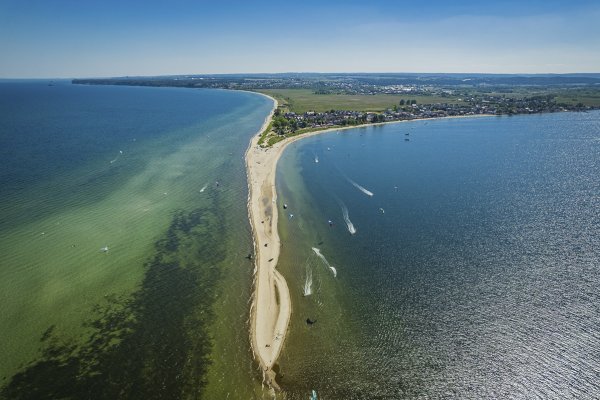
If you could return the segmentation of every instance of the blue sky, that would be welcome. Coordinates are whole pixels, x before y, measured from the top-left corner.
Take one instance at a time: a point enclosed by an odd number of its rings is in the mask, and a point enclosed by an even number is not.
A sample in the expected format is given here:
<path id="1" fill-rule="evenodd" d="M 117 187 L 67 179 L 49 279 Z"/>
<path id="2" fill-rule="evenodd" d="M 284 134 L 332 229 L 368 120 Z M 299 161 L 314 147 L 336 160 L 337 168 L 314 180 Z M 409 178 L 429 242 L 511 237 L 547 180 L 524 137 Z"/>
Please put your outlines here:
<path id="1" fill-rule="evenodd" d="M 37 77 L 80 77 L 212 73 L 295 72 L 458 72 L 529 73 L 600 72 L 600 1 L 567 0 L 432 1 L 317 1 L 311 0 L 290 2 L 260 1 L 155 1 L 25 0 L 0 0 L 0 78 Z"/>

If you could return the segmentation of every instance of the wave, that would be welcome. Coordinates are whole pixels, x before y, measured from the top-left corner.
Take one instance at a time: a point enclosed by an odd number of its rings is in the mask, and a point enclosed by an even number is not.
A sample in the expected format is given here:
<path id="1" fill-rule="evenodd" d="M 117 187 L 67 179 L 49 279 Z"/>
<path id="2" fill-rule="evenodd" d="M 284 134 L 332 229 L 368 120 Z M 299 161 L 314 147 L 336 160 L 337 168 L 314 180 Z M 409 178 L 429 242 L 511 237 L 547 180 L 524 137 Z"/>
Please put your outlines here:
<path id="1" fill-rule="evenodd" d="M 343 202 L 339 201 L 342 208 L 343 217 L 346 224 L 348 230 L 351 235 L 354 235 L 357 231 L 350 219 L 348 209 Z"/>
<path id="2" fill-rule="evenodd" d="M 324 263 L 331 271 L 334 277 L 337 277 L 337 272 L 336 268 L 332 266 L 322 254 L 318 248 L 312 247 L 312 249 L 314 252 Z"/>
<path id="3" fill-rule="evenodd" d="M 312 285 L 313 281 L 312 276 L 312 271 L 308 266 L 307 268 L 307 273 L 305 282 L 304 287 L 303 295 L 306 297 L 306 296 L 310 296 L 312 293 Z"/>

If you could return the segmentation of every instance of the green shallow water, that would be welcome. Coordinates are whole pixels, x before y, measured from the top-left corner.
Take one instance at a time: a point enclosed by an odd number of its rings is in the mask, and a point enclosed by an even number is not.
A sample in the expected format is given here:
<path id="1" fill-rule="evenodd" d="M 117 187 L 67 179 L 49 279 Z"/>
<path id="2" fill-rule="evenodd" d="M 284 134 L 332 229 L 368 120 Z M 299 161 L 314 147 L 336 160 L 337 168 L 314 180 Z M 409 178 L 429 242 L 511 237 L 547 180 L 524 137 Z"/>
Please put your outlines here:
<path id="1" fill-rule="evenodd" d="M 246 398 L 251 392 L 260 397 L 263 392 L 252 360 L 248 337 L 248 316 L 253 266 L 244 259 L 252 245 L 246 210 L 247 189 L 243 156 L 251 136 L 258 130 L 271 107 L 269 99 L 248 93 L 204 90 L 76 86 L 60 82 L 51 87 L 42 82 L 2 83 L 0 97 L 2 157 L 10 167 L 2 171 L 0 210 L 0 341 L 2 393 L 6 398 L 87 398 Z"/>

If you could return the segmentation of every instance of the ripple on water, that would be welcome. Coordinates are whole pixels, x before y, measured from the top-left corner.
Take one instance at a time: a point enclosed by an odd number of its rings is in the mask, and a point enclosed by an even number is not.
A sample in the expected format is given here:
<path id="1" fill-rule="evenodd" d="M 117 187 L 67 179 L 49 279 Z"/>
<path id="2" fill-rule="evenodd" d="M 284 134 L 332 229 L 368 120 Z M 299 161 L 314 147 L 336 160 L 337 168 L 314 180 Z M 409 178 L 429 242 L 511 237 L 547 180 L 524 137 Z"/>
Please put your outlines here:
<path id="1" fill-rule="evenodd" d="M 334 264 L 344 265 L 344 273 L 328 289 L 332 295 L 319 297 L 325 306 L 319 313 L 323 324 L 307 330 L 300 316 L 293 316 L 290 338 L 281 362 L 287 370 L 285 387 L 292 398 L 299 398 L 310 388 L 315 388 L 327 398 L 595 398 L 600 396 L 600 270 L 600 196 L 600 147 L 590 145 L 590 138 L 598 135 L 600 112 L 585 114 L 570 113 L 529 117 L 442 121 L 413 125 L 410 148 L 403 143 L 405 124 L 391 125 L 359 135 L 326 135 L 304 140 L 281 160 L 288 184 L 299 188 L 282 188 L 286 203 L 308 204 L 299 210 L 312 224 L 313 230 L 283 221 L 298 247 L 308 248 L 319 240 Z M 338 210 L 337 196 L 353 211 L 352 221 L 361 227 L 360 235 L 350 236 L 320 225 Z M 377 205 L 340 179 L 339 170 L 366 185 L 377 194 Z M 293 266 L 308 250 L 283 250 L 282 263 L 289 263 L 289 279 L 294 282 Z M 295 303 L 295 311 L 300 314 L 312 312 L 317 297 Z M 335 144 L 335 149 L 314 168 L 314 154 Z M 378 140 L 368 146 L 361 146 L 369 138 Z M 384 217 L 377 211 L 380 206 L 386 210 Z M 308 193 L 297 193 L 304 185 Z"/>

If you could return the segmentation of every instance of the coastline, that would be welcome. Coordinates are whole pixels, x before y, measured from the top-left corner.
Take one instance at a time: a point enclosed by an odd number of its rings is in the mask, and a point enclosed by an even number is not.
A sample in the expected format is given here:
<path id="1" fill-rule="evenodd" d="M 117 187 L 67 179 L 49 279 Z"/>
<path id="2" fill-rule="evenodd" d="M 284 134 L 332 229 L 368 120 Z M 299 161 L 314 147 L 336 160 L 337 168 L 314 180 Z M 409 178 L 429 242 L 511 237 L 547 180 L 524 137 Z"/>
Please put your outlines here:
<path id="1" fill-rule="evenodd" d="M 341 127 L 334 127 L 305 133 L 283 139 L 270 147 L 262 148 L 258 144 L 261 134 L 271 121 L 278 104 L 277 100 L 265 94 L 253 92 L 271 99 L 274 103 L 273 109 L 259 130 L 252 138 L 246 152 L 245 159 L 248 184 L 248 212 L 253 235 L 254 257 L 254 291 L 251 308 L 251 321 L 250 325 L 251 347 L 263 374 L 263 381 L 272 388 L 278 389 L 273 368 L 279 356 L 286 336 L 292 308 L 289 290 L 286 280 L 276 269 L 280 250 L 280 240 L 277 229 L 278 213 L 276 200 L 277 194 L 275 185 L 277 162 L 288 145 L 300 139 L 328 132 L 387 124 L 427 120 L 482 117 L 496 115 L 474 115 L 428 118 L 412 120 L 390 121 L 380 123 Z"/>
<path id="2" fill-rule="evenodd" d="M 251 347 L 263 373 L 263 379 L 271 388 L 278 388 L 272 368 L 279 355 L 285 336 L 291 313 L 291 302 L 286 281 L 276 269 L 279 254 L 280 242 L 277 229 L 277 214 L 275 184 L 276 164 L 279 157 L 277 153 L 282 151 L 285 146 L 277 146 L 280 148 L 262 148 L 257 144 L 261 134 L 268 126 L 278 105 L 277 101 L 269 96 L 261 94 L 274 102 L 273 109 L 258 132 L 251 140 L 245 156 L 248 185 L 248 213 L 253 234 L 254 256 L 254 291 L 251 308 L 251 321 L 250 325 Z"/>

